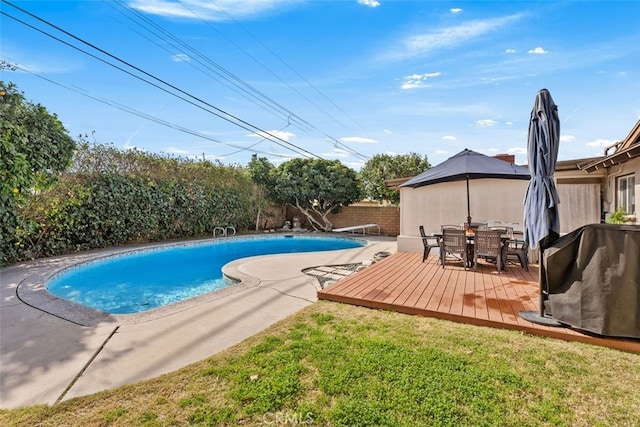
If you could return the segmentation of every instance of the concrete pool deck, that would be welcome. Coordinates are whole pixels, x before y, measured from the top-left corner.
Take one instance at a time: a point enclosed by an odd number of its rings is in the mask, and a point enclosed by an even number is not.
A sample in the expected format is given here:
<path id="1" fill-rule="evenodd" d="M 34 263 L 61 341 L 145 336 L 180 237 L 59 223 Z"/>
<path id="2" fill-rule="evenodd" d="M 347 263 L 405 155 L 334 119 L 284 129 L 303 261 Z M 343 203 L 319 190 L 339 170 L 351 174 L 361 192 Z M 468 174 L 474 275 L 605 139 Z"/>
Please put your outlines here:
<path id="1" fill-rule="evenodd" d="M 208 357 L 240 342 L 317 301 L 318 280 L 302 272 L 305 268 L 357 263 L 372 259 L 377 252 L 396 252 L 396 238 L 363 236 L 370 244 L 360 248 L 323 252 L 274 255 L 242 259 L 227 264 L 223 270 L 226 276 L 242 280 L 239 284 L 177 304 L 135 315 L 106 315 L 54 297 L 43 286 L 44 280 L 59 270 L 80 262 L 152 245 L 89 251 L 82 253 L 19 263 L 0 270 L 0 408 L 6 409 L 41 403 L 48 404 L 113 388 L 167 373 Z"/>

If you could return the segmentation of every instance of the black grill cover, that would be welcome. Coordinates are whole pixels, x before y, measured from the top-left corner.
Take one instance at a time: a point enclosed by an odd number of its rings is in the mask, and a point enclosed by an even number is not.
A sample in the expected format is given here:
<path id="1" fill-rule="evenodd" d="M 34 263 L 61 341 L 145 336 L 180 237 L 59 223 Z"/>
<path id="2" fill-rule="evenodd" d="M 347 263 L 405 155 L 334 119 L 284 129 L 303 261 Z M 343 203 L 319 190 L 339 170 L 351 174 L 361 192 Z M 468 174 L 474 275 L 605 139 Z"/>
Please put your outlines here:
<path id="1" fill-rule="evenodd" d="M 582 330 L 605 336 L 640 338 L 640 225 L 591 224 L 580 228 L 560 238 L 544 251 L 542 259 L 541 289 L 549 292 L 544 304 L 545 312 L 560 322 Z"/>

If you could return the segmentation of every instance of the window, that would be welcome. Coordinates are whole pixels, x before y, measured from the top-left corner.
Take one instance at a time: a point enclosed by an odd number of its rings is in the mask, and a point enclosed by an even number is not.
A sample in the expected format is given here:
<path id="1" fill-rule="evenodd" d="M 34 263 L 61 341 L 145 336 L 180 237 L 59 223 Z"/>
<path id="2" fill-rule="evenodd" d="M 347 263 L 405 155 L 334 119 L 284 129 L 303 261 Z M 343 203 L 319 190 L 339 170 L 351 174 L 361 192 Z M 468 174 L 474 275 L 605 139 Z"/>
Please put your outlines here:
<path id="1" fill-rule="evenodd" d="M 624 209 L 626 213 L 630 214 L 635 213 L 635 175 L 628 175 L 621 177 L 617 178 L 617 208 Z"/>

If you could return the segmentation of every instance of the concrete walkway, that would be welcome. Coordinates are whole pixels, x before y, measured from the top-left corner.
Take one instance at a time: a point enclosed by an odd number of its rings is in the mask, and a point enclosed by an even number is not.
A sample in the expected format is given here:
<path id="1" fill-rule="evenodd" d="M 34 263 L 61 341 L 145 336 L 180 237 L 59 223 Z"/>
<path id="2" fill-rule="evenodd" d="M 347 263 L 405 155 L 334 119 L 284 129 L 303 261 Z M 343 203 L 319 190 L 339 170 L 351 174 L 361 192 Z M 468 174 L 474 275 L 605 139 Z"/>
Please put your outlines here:
<path id="1" fill-rule="evenodd" d="M 12 408 L 39 403 L 52 404 L 62 400 L 93 393 L 161 375 L 203 359 L 240 342 L 284 318 L 317 301 L 318 280 L 302 272 L 304 268 L 357 263 L 372 259 L 377 252 L 396 252 L 396 239 L 366 235 L 369 244 L 363 248 L 325 252 L 265 256 L 234 261 L 223 268 L 225 275 L 241 280 L 240 284 L 184 302 L 137 315 L 107 315 L 54 297 L 44 289 L 44 280 L 59 270 L 74 264 L 134 248 L 89 251 L 79 254 L 20 263 L 0 270 L 0 408 Z"/>

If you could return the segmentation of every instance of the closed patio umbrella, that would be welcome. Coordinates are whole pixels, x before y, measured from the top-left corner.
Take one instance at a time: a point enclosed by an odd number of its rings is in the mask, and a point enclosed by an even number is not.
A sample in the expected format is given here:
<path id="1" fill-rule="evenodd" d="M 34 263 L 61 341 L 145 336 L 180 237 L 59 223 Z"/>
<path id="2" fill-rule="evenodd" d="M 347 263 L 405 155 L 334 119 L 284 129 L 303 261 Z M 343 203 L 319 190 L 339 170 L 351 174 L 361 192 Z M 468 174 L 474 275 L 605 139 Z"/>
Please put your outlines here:
<path id="1" fill-rule="evenodd" d="M 533 250 L 540 244 L 544 246 L 552 243 L 558 238 L 560 225 L 558 212 L 559 196 L 553 178 L 556 165 L 559 146 L 560 125 L 557 107 L 547 89 L 541 89 L 537 95 L 531 113 L 528 135 L 527 151 L 528 155 L 528 164 L 531 177 L 524 204 L 524 226 L 525 240 Z"/>
<path id="2" fill-rule="evenodd" d="M 469 181 L 475 179 L 489 178 L 529 180 L 530 176 L 529 171 L 526 167 L 518 166 L 503 160 L 494 157 L 490 157 L 468 149 L 465 149 L 441 163 L 408 180 L 400 186 L 415 188 L 445 182 L 462 181 L 466 181 L 467 219 L 467 224 L 471 224 L 471 215 Z"/>
<path id="3" fill-rule="evenodd" d="M 557 107 L 547 89 L 541 89 L 537 94 L 531 113 L 529 126 L 527 148 L 529 170 L 531 174 L 531 178 L 524 201 L 524 238 L 531 248 L 539 247 L 541 262 L 544 249 L 558 239 L 560 226 L 558 209 L 559 197 L 553 178 L 556 165 L 559 147 L 560 125 Z M 539 313 L 527 312 L 521 312 L 521 317 L 536 323 L 557 324 L 553 319 L 547 319 L 544 311 L 545 291 L 540 287 L 540 308 Z M 540 261 L 540 276 L 544 275 L 543 265 Z"/>

